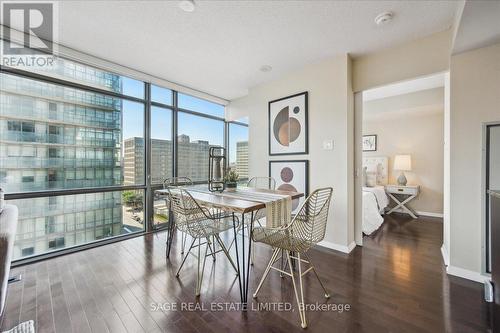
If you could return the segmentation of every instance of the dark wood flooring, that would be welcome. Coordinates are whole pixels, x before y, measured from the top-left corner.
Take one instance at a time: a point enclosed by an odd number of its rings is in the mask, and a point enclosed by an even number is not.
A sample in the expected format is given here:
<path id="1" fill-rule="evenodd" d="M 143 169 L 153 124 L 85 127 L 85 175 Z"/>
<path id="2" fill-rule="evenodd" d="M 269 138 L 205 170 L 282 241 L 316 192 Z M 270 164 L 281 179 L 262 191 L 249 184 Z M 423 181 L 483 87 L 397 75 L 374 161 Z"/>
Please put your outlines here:
<path id="1" fill-rule="evenodd" d="M 212 303 L 225 308 L 225 302 L 239 301 L 238 282 L 227 261 L 220 255 L 215 263 L 208 259 L 200 303 L 195 300 L 196 261 L 193 257 L 189 259 L 178 280 L 174 275 L 181 260 L 178 245 L 174 244 L 170 261 L 165 260 L 165 232 L 128 240 L 16 268 L 11 274 L 23 273 L 23 281 L 10 285 L 2 330 L 8 329 L 22 321 L 33 319 L 39 332 L 301 332 L 297 311 L 251 311 L 244 313 L 237 311 L 211 311 Z M 306 303 L 350 304 L 350 311 L 308 311 L 308 332 L 488 332 L 488 308 L 482 299 L 482 286 L 477 283 L 446 275 L 440 252 L 442 240 L 442 225 L 439 219 L 423 218 L 412 220 L 403 216 L 393 215 L 388 217 L 382 228 L 371 236 L 364 239 L 365 247 L 357 247 L 350 255 L 323 249 L 310 250 L 311 257 L 332 296 L 327 302 L 323 297 L 323 292 L 312 274 L 305 277 Z M 259 295 L 258 302 L 288 302 L 296 307 L 290 279 L 272 272 Z M 250 296 L 255 288 L 271 253 L 269 247 L 257 246 L 255 265 L 251 272 Z M 160 305 L 164 308 L 176 304 L 177 310 L 154 311 Z M 186 310 L 183 306 L 203 305 L 204 309 Z M 253 308 L 258 304 L 254 299 Z"/>

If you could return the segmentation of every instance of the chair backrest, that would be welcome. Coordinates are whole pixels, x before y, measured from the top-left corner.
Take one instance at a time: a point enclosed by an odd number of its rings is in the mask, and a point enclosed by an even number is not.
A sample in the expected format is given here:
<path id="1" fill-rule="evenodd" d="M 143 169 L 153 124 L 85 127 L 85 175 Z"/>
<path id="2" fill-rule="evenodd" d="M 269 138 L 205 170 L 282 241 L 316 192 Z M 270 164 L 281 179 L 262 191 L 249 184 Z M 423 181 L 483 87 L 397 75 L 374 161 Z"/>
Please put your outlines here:
<path id="1" fill-rule="evenodd" d="M 333 188 L 329 187 L 327 188 L 321 188 L 316 190 L 311 194 L 307 198 L 300 208 L 293 220 L 290 227 L 293 236 L 313 245 L 323 240 L 325 235 L 330 203 L 332 195 Z"/>
<path id="2" fill-rule="evenodd" d="M 188 186 L 193 185 L 193 181 L 188 177 L 182 176 L 178 177 L 173 177 L 165 179 L 163 183 L 163 188 L 171 187 L 184 186 Z"/>
<path id="3" fill-rule="evenodd" d="M 248 181 L 247 186 L 249 187 L 261 189 L 269 189 L 274 190 L 276 185 L 276 182 L 274 178 L 270 177 L 253 177 Z"/>
<path id="4" fill-rule="evenodd" d="M 171 204 L 171 209 L 175 218 L 176 227 L 180 230 L 189 234 L 194 237 L 201 237 L 205 235 L 206 231 L 202 221 L 207 219 L 206 215 L 203 211 L 201 207 L 191 195 L 188 191 L 178 187 L 172 186 L 167 187 L 169 194 L 169 200 Z"/>

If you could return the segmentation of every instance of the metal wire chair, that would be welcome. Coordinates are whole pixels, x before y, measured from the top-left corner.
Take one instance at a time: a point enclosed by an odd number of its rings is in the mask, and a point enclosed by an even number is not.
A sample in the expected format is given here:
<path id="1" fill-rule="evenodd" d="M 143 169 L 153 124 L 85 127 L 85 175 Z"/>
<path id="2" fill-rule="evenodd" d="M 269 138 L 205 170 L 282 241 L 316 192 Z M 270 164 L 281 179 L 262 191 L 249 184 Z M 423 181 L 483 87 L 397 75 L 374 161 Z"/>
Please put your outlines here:
<path id="1" fill-rule="evenodd" d="M 276 185 L 275 179 L 271 177 L 253 177 L 248 181 L 247 186 L 248 187 L 260 189 L 267 189 L 274 190 Z M 262 227 L 261 220 L 266 217 L 265 210 L 261 209 L 256 212 L 254 217 L 254 221 L 256 221 L 260 227 L 261 225 Z M 256 244 L 252 243 L 252 247 L 251 262 L 252 266 L 254 264 L 255 252 L 255 245 Z M 246 225 L 249 229 L 251 224 L 247 222 Z M 248 230 L 248 235 L 250 235 L 250 230 Z"/>
<path id="2" fill-rule="evenodd" d="M 207 256 L 213 256 L 215 261 L 215 253 L 223 252 L 237 273 L 237 268 L 219 234 L 233 228 L 233 216 L 211 211 L 208 209 L 199 205 L 189 192 L 183 189 L 174 187 L 168 187 L 172 210 L 176 219 L 176 227 L 181 231 L 190 235 L 193 239 L 187 253 L 184 257 L 176 274 L 177 278 L 188 256 L 193 248 L 197 247 L 198 272 L 195 292 L 196 296 L 200 295 L 203 273 Z M 201 260 L 201 246 L 205 244 L 205 250 L 203 258 L 203 265 L 200 270 Z M 215 249 L 218 243 L 220 250 Z M 197 239 L 199 244 L 194 245 Z M 207 252 L 210 248 L 210 253 Z"/>
<path id="3" fill-rule="evenodd" d="M 167 187 L 172 187 L 189 186 L 193 185 L 193 181 L 188 177 L 182 176 L 178 176 L 180 177 L 172 177 L 168 178 L 163 181 L 163 188 L 167 190 Z M 187 234 L 183 232 L 182 234 L 181 241 L 181 254 L 184 254 L 185 246 L 187 238 Z M 170 207 L 170 205 L 168 197 L 166 197 L 166 203 L 167 207 Z"/>
<path id="4" fill-rule="evenodd" d="M 297 302 L 299 309 L 299 314 L 302 328 L 306 328 L 307 324 L 305 316 L 303 288 L 303 284 L 302 277 L 309 272 L 313 271 L 324 291 L 326 299 L 330 297 L 329 293 L 321 281 L 315 269 L 306 253 L 314 245 L 323 240 L 325 234 L 330 203 L 333 190 L 332 188 L 322 188 L 314 191 L 304 202 L 298 212 L 293 218 L 289 225 L 276 228 L 256 227 L 253 232 L 253 241 L 260 242 L 273 246 L 274 250 L 270 260 L 257 288 L 252 297 L 256 298 L 259 291 L 270 270 L 272 269 L 291 277 Z M 272 266 L 279 260 L 278 256 L 281 251 L 281 258 L 285 252 L 289 271 Z M 298 266 L 298 272 L 294 272 L 292 265 L 291 259 L 297 260 Z M 295 280 L 295 275 L 298 276 L 300 288 L 300 299 Z M 302 262 L 311 265 L 307 270 L 302 271 Z M 301 258 L 303 254 L 307 260 Z M 292 251 L 295 255 L 290 254 Z"/>
<path id="5" fill-rule="evenodd" d="M 264 189 L 269 189 L 274 190 L 276 185 L 276 182 L 274 178 L 270 177 L 253 177 L 248 181 L 247 185 L 248 187 Z"/>

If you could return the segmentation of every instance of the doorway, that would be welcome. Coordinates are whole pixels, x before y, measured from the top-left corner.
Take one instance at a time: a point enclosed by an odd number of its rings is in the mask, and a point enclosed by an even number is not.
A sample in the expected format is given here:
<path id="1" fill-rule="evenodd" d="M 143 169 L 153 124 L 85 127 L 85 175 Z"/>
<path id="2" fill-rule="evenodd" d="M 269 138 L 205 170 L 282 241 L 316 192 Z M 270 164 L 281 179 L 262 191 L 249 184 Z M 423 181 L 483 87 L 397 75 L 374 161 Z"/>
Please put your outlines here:
<path id="1" fill-rule="evenodd" d="M 432 75 L 395 83 L 357 93 L 354 97 L 355 119 L 355 238 L 357 245 L 362 245 L 364 236 L 375 234 L 382 227 L 389 211 L 394 216 L 417 220 L 421 216 L 441 222 L 444 215 L 445 179 L 446 174 L 445 159 L 445 86 L 447 73 L 439 73 Z M 406 184 L 400 179 L 402 174 L 406 179 Z M 400 195 L 399 190 L 405 195 Z"/>

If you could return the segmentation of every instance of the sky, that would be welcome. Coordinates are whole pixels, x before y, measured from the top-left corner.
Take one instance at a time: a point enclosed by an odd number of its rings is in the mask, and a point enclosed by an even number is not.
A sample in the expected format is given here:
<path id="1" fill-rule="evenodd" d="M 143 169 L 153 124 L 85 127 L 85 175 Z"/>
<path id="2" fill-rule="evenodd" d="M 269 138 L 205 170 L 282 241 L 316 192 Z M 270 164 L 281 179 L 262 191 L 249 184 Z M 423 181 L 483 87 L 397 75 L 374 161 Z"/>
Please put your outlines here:
<path id="1" fill-rule="evenodd" d="M 178 131 L 179 135 L 184 134 L 188 135 L 192 141 L 201 140 L 207 140 L 210 144 L 223 146 L 224 142 L 224 123 L 213 119 L 203 118 L 190 114 L 179 112 L 178 117 Z M 123 103 L 123 135 L 124 139 L 132 137 L 143 137 L 144 125 L 144 105 L 140 103 L 124 100 Z M 168 109 L 153 106 L 151 113 L 151 137 L 155 139 L 163 139 L 170 140 L 172 135 L 172 111 Z M 224 107 L 222 106 L 183 94 L 179 94 L 179 107 L 222 117 L 224 117 Z M 229 161 L 233 163 L 236 159 L 236 141 L 248 141 L 248 129 L 247 127 L 230 124 L 230 138 Z M 164 97 L 171 93 L 169 89 L 159 88 L 152 92 L 152 98 L 166 104 L 172 100 L 169 96 Z M 124 91 L 130 92 L 132 89 L 130 85 L 126 90 L 124 85 Z"/>

